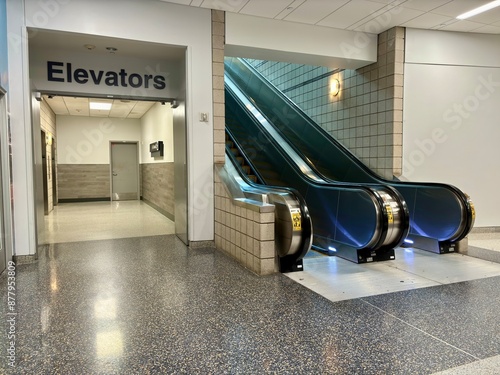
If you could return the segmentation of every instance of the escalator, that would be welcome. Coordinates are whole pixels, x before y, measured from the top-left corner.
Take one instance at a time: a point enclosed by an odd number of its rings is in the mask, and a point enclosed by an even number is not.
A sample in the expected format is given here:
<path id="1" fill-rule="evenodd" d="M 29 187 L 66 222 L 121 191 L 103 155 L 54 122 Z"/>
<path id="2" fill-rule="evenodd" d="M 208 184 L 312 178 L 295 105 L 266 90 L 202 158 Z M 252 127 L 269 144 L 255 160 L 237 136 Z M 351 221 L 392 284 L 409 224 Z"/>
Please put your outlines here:
<path id="1" fill-rule="evenodd" d="M 473 226 L 475 218 L 474 206 L 469 197 L 456 187 L 447 184 L 410 182 L 383 179 L 374 173 L 353 154 L 328 134 L 283 94 L 263 77 L 251 66 L 243 60 L 235 58 L 228 58 L 225 63 L 226 74 L 260 111 L 262 116 L 273 125 L 275 129 L 307 163 L 310 168 L 326 181 L 347 182 L 361 184 L 382 184 L 397 190 L 405 200 L 410 214 L 410 229 L 405 241 L 406 246 L 411 246 L 439 253 L 455 252 L 457 243 L 467 235 Z"/>
<path id="2" fill-rule="evenodd" d="M 377 184 L 339 183 L 326 182 L 311 169 L 277 134 L 273 134 L 273 128 L 250 101 L 227 76 L 225 87 L 226 126 L 227 135 L 232 145 L 236 145 L 239 152 L 236 157 L 241 158 L 262 184 L 270 186 L 289 187 L 299 192 L 306 202 L 313 225 L 313 248 L 331 253 L 357 263 L 395 259 L 394 248 L 401 245 L 408 232 L 408 212 L 405 204 L 399 193 L 395 189 Z"/>
<path id="3" fill-rule="evenodd" d="M 312 246 L 312 222 L 304 200 L 297 191 L 289 188 L 265 186 L 257 183 L 247 176 L 248 171 L 244 171 L 241 162 L 231 149 L 237 149 L 237 145 L 229 141 L 231 145 L 227 147 L 225 165 L 216 165 L 216 171 L 226 187 L 231 198 L 241 204 L 245 202 L 250 203 L 270 204 L 274 206 L 275 220 L 275 251 L 278 256 L 280 272 L 303 271 L 303 258 Z"/>

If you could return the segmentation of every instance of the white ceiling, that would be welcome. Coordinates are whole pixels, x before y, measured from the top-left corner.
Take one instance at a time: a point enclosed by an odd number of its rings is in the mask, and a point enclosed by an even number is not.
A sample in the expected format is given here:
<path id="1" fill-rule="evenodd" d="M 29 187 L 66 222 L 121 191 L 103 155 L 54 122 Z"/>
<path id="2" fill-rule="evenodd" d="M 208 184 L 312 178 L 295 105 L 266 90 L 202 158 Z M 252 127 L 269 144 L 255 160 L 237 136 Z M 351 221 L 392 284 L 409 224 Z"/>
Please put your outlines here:
<path id="1" fill-rule="evenodd" d="M 114 99 L 96 99 L 77 97 L 54 96 L 50 97 L 46 95 L 43 95 L 43 99 L 47 102 L 56 115 L 80 116 L 85 117 L 102 117 L 117 118 L 140 119 L 155 103 L 155 102 Z M 112 104 L 111 110 L 97 110 L 89 108 L 89 103 L 91 102 L 108 103 Z"/>
<path id="2" fill-rule="evenodd" d="M 341 29 L 368 32 L 377 34 L 395 26 L 465 32 L 500 34 L 500 6 L 494 9 L 466 20 L 457 20 L 455 17 L 465 12 L 490 2 L 492 0 L 159 0 L 166 2 L 206 8 L 225 10 L 225 11 L 274 19 L 329 27 Z"/>

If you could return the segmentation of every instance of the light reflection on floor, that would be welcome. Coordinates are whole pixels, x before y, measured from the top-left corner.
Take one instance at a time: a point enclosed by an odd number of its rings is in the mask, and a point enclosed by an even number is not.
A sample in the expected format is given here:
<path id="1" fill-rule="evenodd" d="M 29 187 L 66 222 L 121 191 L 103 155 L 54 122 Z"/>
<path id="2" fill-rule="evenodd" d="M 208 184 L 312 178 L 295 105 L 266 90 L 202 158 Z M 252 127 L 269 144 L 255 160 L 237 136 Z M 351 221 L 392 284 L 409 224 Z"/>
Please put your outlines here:
<path id="1" fill-rule="evenodd" d="M 175 223 L 142 201 L 134 201 L 93 202 L 77 203 L 63 203 L 56 206 L 45 218 L 45 232 L 44 243 L 59 243 L 136 237 L 174 234 L 175 228 Z"/>

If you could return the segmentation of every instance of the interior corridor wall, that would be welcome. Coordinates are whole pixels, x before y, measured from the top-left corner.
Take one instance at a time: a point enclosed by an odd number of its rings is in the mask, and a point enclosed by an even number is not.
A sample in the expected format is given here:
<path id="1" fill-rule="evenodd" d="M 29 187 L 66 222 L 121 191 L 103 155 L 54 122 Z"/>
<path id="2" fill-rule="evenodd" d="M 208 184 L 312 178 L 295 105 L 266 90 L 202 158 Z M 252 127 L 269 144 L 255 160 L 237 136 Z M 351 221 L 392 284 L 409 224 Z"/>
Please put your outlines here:
<path id="1" fill-rule="evenodd" d="M 53 182 L 52 178 L 57 172 L 57 162 L 55 166 L 56 171 L 52 171 L 52 159 L 56 160 L 56 153 L 52 154 L 53 142 L 55 146 L 56 138 L 56 116 L 46 101 L 43 98 L 40 104 L 40 123 L 41 129 L 46 133 L 45 146 L 46 163 L 47 185 L 47 200 L 48 212 L 52 212 L 54 205 L 58 203 L 54 201 Z"/>
<path id="2" fill-rule="evenodd" d="M 443 182 L 453 184 L 471 196 L 476 209 L 476 227 L 500 226 L 500 196 L 497 189 L 500 184 L 500 149 L 497 144 L 500 137 L 500 39 L 499 35 L 448 32 L 407 29 L 404 89 L 403 176 L 410 180 Z"/>
<path id="3" fill-rule="evenodd" d="M 60 202 L 77 199 L 85 200 L 110 199 L 110 141 L 131 141 L 140 143 L 141 137 L 141 126 L 140 119 L 124 119 L 89 117 L 69 116 L 57 115 L 56 120 L 58 165 L 57 166 L 58 196 Z"/>
<path id="4" fill-rule="evenodd" d="M 95 0 L 73 1 L 53 0 L 50 7 L 37 0 L 7 0 L 8 26 L 12 42 L 9 46 L 9 68 L 9 82 L 16 82 L 10 92 L 11 114 L 13 153 L 14 205 L 16 256 L 33 255 L 36 251 L 35 210 L 33 200 L 34 183 L 32 169 L 33 154 L 31 149 L 29 77 L 27 28 L 51 30 L 95 35 L 187 47 L 186 58 L 186 97 L 179 100 L 186 102 L 186 120 L 188 167 L 188 233 L 190 241 L 214 240 L 213 147 L 213 129 L 211 13 L 210 9 L 190 7 L 158 1 L 122 0 L 118 8 L 115 2 Z M 200 121 L 199 113 L 209 113 L 209 122 Z"/>
<path id="5" fill-rule="evenodd" d="M 174 156 L 173 152 L 175 147 L 173 139 L 173 113 L 169 104 L 156 103 L 141 119 L 141 195 L 144 200 L 166 216 L 173 220 L 175 219 L 174 180 Z M 149 146 L 152 142 L 163 141 L 163 155 L 157 153 L 150 153 Z"/>

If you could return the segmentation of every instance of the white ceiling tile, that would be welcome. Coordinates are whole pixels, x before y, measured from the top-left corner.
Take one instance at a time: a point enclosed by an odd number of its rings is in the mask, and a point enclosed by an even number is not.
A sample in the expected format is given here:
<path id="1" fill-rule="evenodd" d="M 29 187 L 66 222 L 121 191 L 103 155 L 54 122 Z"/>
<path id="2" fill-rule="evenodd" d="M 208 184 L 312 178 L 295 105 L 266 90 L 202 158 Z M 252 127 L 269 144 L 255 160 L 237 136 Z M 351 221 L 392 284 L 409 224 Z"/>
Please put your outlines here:
<path id="1" fill-rule="evenodd" d="M 466 12 L 483 5 L 489 2 L 489 0 L 455 0 L 445 4 L 439 7 L 435 8 L 432 12 L 438 14 L 446 15 L 454 18 L 459 15 Z"/>
<path id="2" fill-rule="evenodd" d="M 453 23 L 444 27 L 438 29 L 441 30 L 453 31 L 462 32 L 466 32 L 474 30 L 484 26 L 483 24 L 465 20 L 461 20 Z"/>
<path id="3" fill-rule="evenodd" d="M 400 3 L 406 1 L 404 0 L 397 1 L 393 0 L 367 0 L 369 1 L 377 3 L 382 3 L 380 4 L 388 5 L 392 3 Z"/>
<path id="4" fill-rule="evenodd" d="M 275 19 L 283 19 L 291 13 L 298 7 L 306 1 L 307 0 L 295 0 L 286 8 L 275 17 Z"/>
<path id="5" fill-rule="evenodd" d="M 200 7 L 221 10 L 238 13 L 246 4 L 250 0 L 204 0 Z"/>
<path id="6" fill-rule="evenodd" d="M 172 3 L 184 5 L 190 5 L 191 0 L 160 0 L 160 1 Z"/>
<path id="7" fill-rule="evenodd" d="M 64 101 L 68 109 L 69 114 L 71 115 L 84 116 L 88 116 L 89 114 L 88 99 L 86 98 L 64 97 Z"/>
<path id="8" fill-rule="evenodd" d="M 295 22 L 311 24 L 315 24 L 321 20 L 327 15 L 333 12 L 341 7 L 345 4 L 349 2 L 349 0 L 333 0 L 329 1 L 321 0 L 308 0 L 301 5 L 286 17 L 285 16 L 284 20 Z"/>
<path id="9" fill-rule="evenodd" d="M 345 29 L 361 20 L 374 14 L 378 10 L 384 7 L 384 4 L 365 0 L 353 0 L 340 8 L 317 23 L 318 25 L 337 28 Z"/>
<path id="10" fill-rule="evenodd" d="M 293 3 L 293 0 L 275 0 L 271 1 L 267 0 L 251 0 L 241 9 L 240 13 L 250 15 L 270 18 L 274 18 L 283 11 L 290 5 Z"/>
<path id="11" fill-rule="evenodd" d="M 140 118 L 157 102 L 145 101 L 133 101 L 117 99 L 113 100 L 112 99 L 69 97 L 55 96 L 50 100 L 47 95 L 43 95 L 44 99 L 49 105 L 56 115 L 86 116 L 97 117 L 130 118 Z M 103 110 L 89 110 L 89 101 L 98 102 L 109 102 L 113 103 L 111 110 L 107 111 Z"/>
<path id="12" fill-rule="evenodd" d="M 43 95 L 44 101 L 45 101 L 56 115 L 68 115 L 69 113 L 63 98 L 59 96 L 54 96 L 50 99 L 47 95 Z"/>
<path id="13" fill-rule="evenodd" d="M 192 0 L 190 5 L 192 6 L 199 7 L 200 7 L 203 2 L 203 0 Z"/>
<path id="14" fill-rule="evenodd" d="M 407 8 L 428 12 L 445 4 L 452 2 L 454 0 L 410 0 L 403 2 L 400 6 Z"/>
<path id="15" fill-rule="evenodd" d="M 388 29 L 402 24 L 418 17 L 425 13 L 421 11 L 412 9 L 404 8 L 393 8 L 382 13 L 378 12 L 376 16 L 368 20 L 364 23 L 355 27 L 354 30 L 377 34 Z"/>
<path id="16" fill-rule="evenodd" d="M 469 21 L 487 24 L 491 24 L 500 21 L 500 7 L 498 7 L 488 11 L 469 18 L 467 20 Z"/>
<path id="17" fill-rule="evenodd" d="M 443 24 L 454 19 L 448 16 L 441 15 L 432 13 L 424 13 L 424 14 L 402 24 L 402 26 L 406 27 L 415 28 L 425 28 L 423 29 L 438 27 Z"/>

